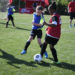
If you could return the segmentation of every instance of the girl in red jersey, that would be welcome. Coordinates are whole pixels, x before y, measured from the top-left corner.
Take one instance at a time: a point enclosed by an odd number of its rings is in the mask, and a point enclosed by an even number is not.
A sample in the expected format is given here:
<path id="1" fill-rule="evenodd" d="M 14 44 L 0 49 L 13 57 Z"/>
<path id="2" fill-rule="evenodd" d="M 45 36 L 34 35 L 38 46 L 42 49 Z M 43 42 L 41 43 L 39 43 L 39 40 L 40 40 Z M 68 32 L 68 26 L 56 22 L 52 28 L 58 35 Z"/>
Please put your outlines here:
<path id="1" fill-rule="evenodd" d="M 55 46 L 59 40 L 61 33 L 61 20 L 60 15 L 56 13 L 56 3 L 54 2 L 48 7 L 50 8 L 48 8 L 51 15 L 51 19 L 50 19 L 49 23 L 44 22 L 45 25 L 49 27 L 47 29 L 46 32 L 45 43 L 44 41 L 43 45 L 41 49 L 41 53 L 40 53 L 43 58 L 43 55 L 45 51 L 48 44 L 49 44 L 50 48 L 51 51 L 54 59 L 54 62 L 58 64 L 59 62 L 58 63 L 57 53 L 55 47 Z"/>

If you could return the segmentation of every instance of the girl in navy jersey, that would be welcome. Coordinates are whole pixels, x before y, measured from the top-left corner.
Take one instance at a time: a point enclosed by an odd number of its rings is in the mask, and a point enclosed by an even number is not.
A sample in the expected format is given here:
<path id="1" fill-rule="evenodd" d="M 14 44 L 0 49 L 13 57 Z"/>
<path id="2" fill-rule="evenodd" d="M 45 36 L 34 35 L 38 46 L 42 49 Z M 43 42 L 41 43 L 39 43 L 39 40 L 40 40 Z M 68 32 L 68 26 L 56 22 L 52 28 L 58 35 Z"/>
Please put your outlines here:
<path id="1" fill-rule="evenodd" d="M 42 36 L 42 29 L 43 25 L 40 23 L 42 18 L 44 19 L 44 17 L 42 13 L 43 9 L 41 6 L 37 6 L 36 8 L 36 12 L 33 14 L 33 18 L 32 25 L 33 23 L 32 28 L 31 35 L 30 36 L 26 43 L 26 44 L 22 52 L 20 53 L 22 54 L 26 54 L 27 52 L 27 50 L 29 46 L 33 39 L 35 39 L 36 35 L 37 37 L 38 43 L 41 48 L 42 46 L 41 40 Z M 44 53 L 46 58 L 48 58 L 47 52 Z"/>
<path id="2" fill-rule="evenodd" d="M 9 2 L 8 4 L 8 19 L 6 23 L 6 28 L 8 28 L 9 21 L 11 20 L 11 21 L 13 25 L 13 27 L 15 27 L 13 15 L 15 11 L 14 6 L 13 8 Z"/>
<path id="3" fill-rule="evenodd" d="M 55 47 L 55 46 L 59 40 L 61 33 L 61 19 L 59 14 L 57 14 L 56 9 L 56 4 L 54 1 L 49 7 L 48 9 L 51 15 L 51 19 L 50 19 L 49 23 L 44 22 L 45 25 L 49 27 L 46 29 L 45 43 L 44 41 L 43 45 L 41 49 L 41 53 L 40 53 L 43 58 L 43 55 L 45 51 L 48 44 L 49 44 L 50 48 L 51 51 L 54 59 L 54 62 L 58 64 L 59 62 L 58 63 L 57 53 Z"/>

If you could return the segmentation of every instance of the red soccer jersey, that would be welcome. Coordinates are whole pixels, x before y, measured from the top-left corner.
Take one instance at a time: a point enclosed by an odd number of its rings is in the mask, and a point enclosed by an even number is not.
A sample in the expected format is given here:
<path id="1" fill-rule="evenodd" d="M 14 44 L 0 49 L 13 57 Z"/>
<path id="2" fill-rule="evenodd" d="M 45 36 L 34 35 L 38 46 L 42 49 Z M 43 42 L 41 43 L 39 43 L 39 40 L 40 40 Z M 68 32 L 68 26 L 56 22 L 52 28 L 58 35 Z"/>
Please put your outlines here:
<path id="1" fill-rule="evenodd" d="M 53 14 L 50 20 L 50 23 L 52 23 L 52 19 L 53 17 L 57 17 L 57 26 L 56 27 L 52 27 L 48 26 L 46 34 L 50 35 L 51 36 L 59 39 L 61 34 L 61 20 L 60 16 L 56 13 L 54 14 Z"/>
<path id="2" fill-rule="evenodd" d="M 74 12 L 75 14 L 75 2 L 72 2 L 72 1 L 68 4 L 69 10 L 69 12 Z"/>

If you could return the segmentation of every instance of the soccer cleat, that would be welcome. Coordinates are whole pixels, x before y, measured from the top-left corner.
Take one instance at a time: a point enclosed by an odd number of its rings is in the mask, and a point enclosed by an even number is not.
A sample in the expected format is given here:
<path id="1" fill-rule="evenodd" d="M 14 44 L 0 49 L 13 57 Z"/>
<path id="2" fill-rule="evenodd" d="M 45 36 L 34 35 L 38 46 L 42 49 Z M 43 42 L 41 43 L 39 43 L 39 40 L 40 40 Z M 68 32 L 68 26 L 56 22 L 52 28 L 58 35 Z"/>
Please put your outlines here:
<path id="1" fill-rule="evenodd" d="M 48 53 L 46 52 L 44 54 L 46 59 L 47 57 L 48 59 Z"/>
<path id="2" fill-rule="evenodd" d="M 58 65 L 62 63 L 60 62 L 56 62 L 54 61 L 53 63 Z"/>
<path id="3" fill-rule="evenodd" d="M 23 50 L 21 53 L 22 55 L 25 54 L 26 54 L 26 50 Z"/>

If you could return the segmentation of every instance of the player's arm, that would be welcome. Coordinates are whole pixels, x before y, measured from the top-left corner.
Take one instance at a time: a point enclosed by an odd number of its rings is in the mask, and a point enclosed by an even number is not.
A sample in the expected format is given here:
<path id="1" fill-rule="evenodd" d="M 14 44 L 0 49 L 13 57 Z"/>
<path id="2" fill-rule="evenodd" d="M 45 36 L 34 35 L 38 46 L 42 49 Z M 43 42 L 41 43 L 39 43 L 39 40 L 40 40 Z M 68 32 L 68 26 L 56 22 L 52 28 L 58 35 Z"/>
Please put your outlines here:
<path id="1" fill-rule="evenodd" d="M 68 5 L 68 14 L 69 12 L 70 2 Z"/>
<path id="2" fill-rule="evenodd" d="M 38 26 L 42 26 L 42 24 L 39 24 L 32 22 L 33 25 Z"/>
<path id="3" fill-rule="evenodd" d="M 35 15 L 33 15 L 33 17 L 32 24 L 36 26 L 42 26 L 42 25 L 37 23 L 35 19 Z"/>
<path id="4" fill-rule="evenodd" d="M 35 20 L 36 16 L 34 12 L 33 17 L 32 24 L 36 26 L 40 26 L 41 28 L 42 24 L 39 23 L 38 25 L 37 20 L 36 18 Z"/>
<path id="5" fill-rule="evenodd" d="M 55 15 L 52 19 L 52 23 L 48 23 L 44 22 L 44 25 L 52 27 L 56 27 L 57 25 L 57 17 Z"/>
<path id="6" fill-rule="evenodd" d="M 70 2 L 68 5 L 68 14 L 69 12 L 69 8 L 72 7 L 72 3 Z"/>

